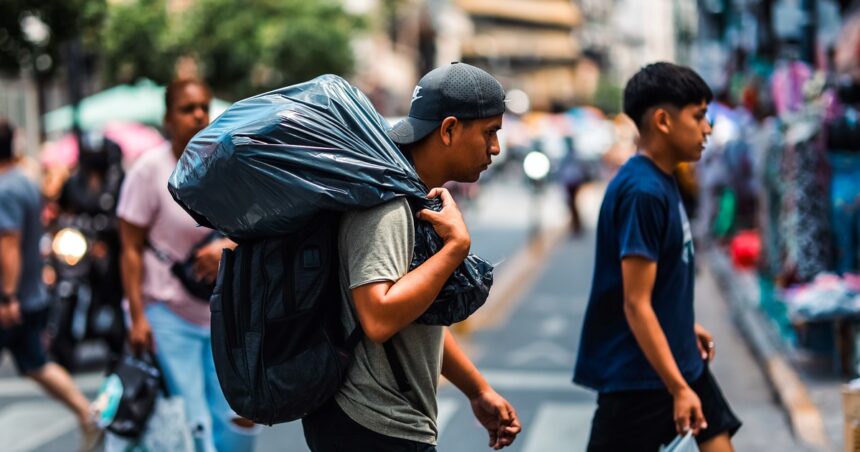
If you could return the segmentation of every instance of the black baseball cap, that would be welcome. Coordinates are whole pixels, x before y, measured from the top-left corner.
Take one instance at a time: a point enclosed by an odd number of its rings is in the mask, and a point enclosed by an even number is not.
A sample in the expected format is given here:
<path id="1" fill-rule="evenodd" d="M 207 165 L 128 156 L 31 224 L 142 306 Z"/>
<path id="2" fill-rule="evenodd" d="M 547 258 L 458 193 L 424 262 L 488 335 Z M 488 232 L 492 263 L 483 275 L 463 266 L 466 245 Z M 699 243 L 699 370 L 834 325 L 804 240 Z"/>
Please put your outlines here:
<path id="1" fill-rule="evenodd" d="M 421 78 L 413 93 L 409 116 L 395 124 L 388 132 L 389 137 L 396 143 L 401 145 L 414 143 L 422 139 L 439 127 L 445 118 L 451 116 L 464 120 L 487 118 L 505 113 L 505 93 L 499 81 L 482 69 L 461 62 L 454 62 L 447 66 L 436 68 Z"/>

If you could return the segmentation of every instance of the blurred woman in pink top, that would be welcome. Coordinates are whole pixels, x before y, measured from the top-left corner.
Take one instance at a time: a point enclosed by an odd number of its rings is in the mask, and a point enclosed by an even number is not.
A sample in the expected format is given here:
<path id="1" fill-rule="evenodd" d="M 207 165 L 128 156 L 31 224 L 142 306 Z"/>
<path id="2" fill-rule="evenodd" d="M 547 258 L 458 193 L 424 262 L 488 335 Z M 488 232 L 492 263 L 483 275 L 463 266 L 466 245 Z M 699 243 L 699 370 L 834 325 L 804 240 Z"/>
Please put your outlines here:
<path id="1" fill-rule="evenodd" d="M 187 417 L 199 451 L 251 451 L 254 447 L 256 429 L 234 414 L 225 400 L 215 373 L 210 340 L 209 311 L 208 300 L 195 298 L 170 271 L 171 261 L 184 262 L 196 246 L 213 232 L 200 226 L 173 200 L 167 189 L 168 179 L 191 138 L 209 124 L 210 89 L 197 80 L 181 80 L 168 85 L 165 96 L 166 106 L 164 126 L 170 137 L 170 144 L 144 154 L 129 171 L 124 181 L 117 210 L 120 221 L 122 278 L 131 313 L 130 343 L 135 352 L 153 351 L 164 371 L 169 389 L 185 399 Z M 223 247 L 236 247 L 229 239 L 220 239 L 206 245 L 195 252 L 194 265 L 198 277 L 214 281 Z"/>

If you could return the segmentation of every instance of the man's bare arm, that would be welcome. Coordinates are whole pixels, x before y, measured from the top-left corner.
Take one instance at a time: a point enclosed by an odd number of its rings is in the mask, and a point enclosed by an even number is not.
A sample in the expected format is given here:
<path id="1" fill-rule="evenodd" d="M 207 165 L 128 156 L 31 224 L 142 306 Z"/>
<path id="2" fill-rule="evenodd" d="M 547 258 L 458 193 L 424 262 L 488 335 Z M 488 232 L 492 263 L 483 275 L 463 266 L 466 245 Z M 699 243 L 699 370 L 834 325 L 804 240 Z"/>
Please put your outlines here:
<path id="1" fill-rule="evenodd" d="M 497 450 L 511 445 L 521 431 L 521 426 L 516 412 L 507 400 L 494 391 L 460 347 L 450 330 L 445 328 L 442 370 L 442 375 L 454 384 L 469 399 L 476 418 L 487 430 L 489 437 L 489 447 Z"/>
<path id="2" fill-rule="evenodd" d="M 441 212 L 422 210 L 418 215 L 419 219 L 430 222 L 444 243 L 442 249 L 418 267 L 405 275 L 395 282 L 387 281 L 372 283 L 357 287 L 352 290 L 353 300 L 360 323 L 367 337 L 374 342 L 382 343 L 422 315 L 439 294 L 448 278 L 467 256 L 471 244 L 471 240 L 459 209 L 448 191 L 443 188 L 433 188 L 427 197 L 432 198 L 439 197 L 442 202 Z"/>
<path id="3" fill-rule="evenodd" d="M 695 434 L 702 428 L 706 428 L 706 423 L 702 413 L 700 400 L 687 383 L 679 369 L 662 328 L 652 307 L 652 294 L 657 272 L 657 263 L 638 256 L 629 256 L 622 259 L 622 269 L 624 300 L 624 313 L 633 334 L 648 361 L 655 370 L 674 398 L 676 427 L 680 433 L 692 426 Z"/>
<path id="4" fill-rule="evenodd" d="M 122 281 L 126 296 L 128 300 L 132 325 L 129 335 L 129 340 L 135 352 L 141 352 L 145 350 L 152 350 L 152 339 L 151 330 L 144 313 L 144 303 L 142 291 L 143 273 L 143 254 L 147 232 L 145 228 L 134 225 L 124 220 L 120 220 L 121 256 L 120 262 L 122 271 Z"/>
<path id="5" fill-rule="evenodd" d="M 352 292 L 354 302 L 360 322 L 368 338 L 377 343 L 382 343 L 422 315 L 433 302 L 454 270 L 461 264 L 468 252 L 468 246 L 464 244 L 446 244 L 440 251 L 418 267 L 408 273 L 396 282 L 387 281 L 368 284 L 354 288 Z"/>
<path id="6" fill-rule="evenodd" d="M 0 327 L 11 327 L 21 322 L 21 317 L 20 304 L 17 293 L 19 289 L 20 276 L 22 264 L 20 248 L 21 242 L 21 236 L 20 231 L 2 231 L 0 234 L 0 274 L 2 274 L 2 281 L 0 281 L 0 288 L 4 295 L 9 295 L 11 298 L 8 303 L 0 305 Z"/>
<path id="7" fill-rule="evenodd" d="M 20 250 L 21 242 L 21 233 L 18 231 L 2 231 L 0 234 L 0 266 L 2 277 L 2 292 L 6 294 L 17 294 L 21 271 L 21 254 Z"/>

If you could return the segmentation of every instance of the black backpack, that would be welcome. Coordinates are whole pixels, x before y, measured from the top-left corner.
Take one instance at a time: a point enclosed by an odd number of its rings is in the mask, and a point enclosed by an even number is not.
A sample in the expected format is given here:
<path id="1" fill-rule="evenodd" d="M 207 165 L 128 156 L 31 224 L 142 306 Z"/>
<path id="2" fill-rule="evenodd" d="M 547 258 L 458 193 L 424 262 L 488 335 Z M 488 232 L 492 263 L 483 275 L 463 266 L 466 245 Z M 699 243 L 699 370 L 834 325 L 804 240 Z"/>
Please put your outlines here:
<path id="1" fill-rule="evenodd" d="M 224 250 L 215 289 L 210 302 L 212 344 L 215 367 L 221 387 L 231 408 L 238 414 L 257 423 L 268 425 L 296 420 L 320 407 L 334 395 L 339 388 L 351 362 L 354 348 L 363 335 L 359 326 L 347 334 L 341 320 L 342 305 L 338 271 L 338 214 L 323 213 L 301 230 L 288 236 L 240 242 L 236 250 Z"/>

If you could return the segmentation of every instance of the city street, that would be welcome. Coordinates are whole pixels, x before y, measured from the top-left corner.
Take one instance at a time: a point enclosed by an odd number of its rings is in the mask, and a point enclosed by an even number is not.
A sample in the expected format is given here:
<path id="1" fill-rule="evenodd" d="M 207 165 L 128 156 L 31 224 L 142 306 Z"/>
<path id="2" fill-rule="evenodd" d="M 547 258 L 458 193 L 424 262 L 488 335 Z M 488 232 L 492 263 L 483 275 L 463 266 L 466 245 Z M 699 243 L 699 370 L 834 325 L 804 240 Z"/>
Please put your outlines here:
<path id="1" fill-rule="evenodd" d="M 479 316 L 458 330 L 460 341 L 492 385 L 516 407 L 524 430 L 510 450 L 532 452 L 583 450 L 587 441 L 596 395 L 569 382 L 591 279 L 594 250 L 593 226 L 583 237 L 572 239 L 564 232 L 566 214 L 560 190 L 552 186 L 544 195 L 542 206 L 542 245 L 526 248 L 532 223 L 526 214 L 533 200 L 526 186 L 511 176 L 484 185 L 478 199 L 464 208 L 473 238 L 473 251 L 498 265 L 496 289 L 516 289 L 517 297 L 493 297 L 482 310 L 493 314 Z M 701 265 L 697 288 L 697 318 L 714 333 L 719 350 L 713 370 L 744 426 L 734 441 L 738 450 L 803 450 L 794 441 L 782 410 L 775 404 L 770 391 L 743 340 L 734 327 L 706 265 Z M 73 451 L 78 442 L 74 419 L 61 407 L 40 394 L 32 384 L 15 378 L 8 358 L 0 367 L 0 430 L 4 451 Z M 474 420 L 468 402 L 452 385 L 445 383 L 439 388 L 439 450 L 457 452 L 487 451 L 487 434 Z M 264 429 L 257 448 L 261 451 L 307 451 L 299 422 Z M 581 195 L 586 224 L 593 225 L 601 195 L 600 187 L 591 187 Z M 76 377 L 90 396 L 97 387 L 101 376 L 89 374 Z"/>

